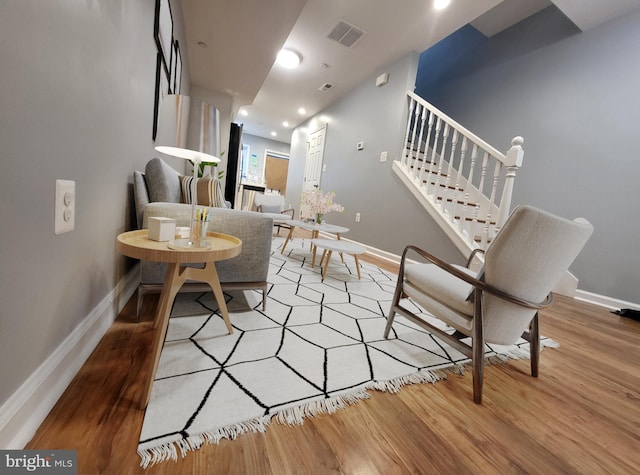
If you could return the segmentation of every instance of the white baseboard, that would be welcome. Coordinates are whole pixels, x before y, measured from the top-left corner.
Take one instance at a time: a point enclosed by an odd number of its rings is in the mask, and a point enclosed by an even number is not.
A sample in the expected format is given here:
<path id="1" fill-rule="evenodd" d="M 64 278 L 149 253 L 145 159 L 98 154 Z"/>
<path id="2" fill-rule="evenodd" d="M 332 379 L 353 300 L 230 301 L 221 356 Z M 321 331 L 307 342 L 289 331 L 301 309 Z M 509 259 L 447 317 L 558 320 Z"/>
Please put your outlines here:
<path id="1" fill-rule="evenodd" d="M 625 308 L 640 310 L 640 303 L 634 303 L 622 300 L 585 291 L 578 289 L 575 294 L 576 299 L 584 302 L 593 304 L 613 310 Z"/>
<path id="2" fill-rule="evenodd" d="M 4 449 L 22 449 L 29 441 L 104 335 L 124 306 L 136 290 L 139 280 L 139 265 L 136 265 L 97 306 L 93 309 L 62 343 L 0 408 L 0 447 Z"/>

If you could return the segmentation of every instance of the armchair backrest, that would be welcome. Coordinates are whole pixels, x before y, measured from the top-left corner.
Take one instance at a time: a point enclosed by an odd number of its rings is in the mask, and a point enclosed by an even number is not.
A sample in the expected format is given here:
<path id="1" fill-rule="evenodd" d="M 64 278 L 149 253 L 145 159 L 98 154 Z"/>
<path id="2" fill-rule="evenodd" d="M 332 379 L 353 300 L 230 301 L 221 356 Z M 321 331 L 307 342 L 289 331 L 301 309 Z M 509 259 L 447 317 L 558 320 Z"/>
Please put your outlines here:
<path id="1" fill-rule="evenodd" d="M 254 198 L 254 202 L 257 207 L 261 207 L 261 212 L 275 213 L 279 213 L 284 209 L 285 203 L 285 199 L 283 195 L 275 194 L 256 193 Z"/>
<path id="2" fill-rule="evenodd" d="M 530 206 L 521 206 L 515 209 L 486 252 L 484 268 L 484 279 L 486 283 L 511 295 L 533 302 L 542 302 L 575 259 L 593 232 L 593 226 L 585 219 L 568 220 Z M 525 308 L 485 293 L 483 307 L 485 340 L 490 343 L 511 344 L 519 339 L 537 310 Z"/>

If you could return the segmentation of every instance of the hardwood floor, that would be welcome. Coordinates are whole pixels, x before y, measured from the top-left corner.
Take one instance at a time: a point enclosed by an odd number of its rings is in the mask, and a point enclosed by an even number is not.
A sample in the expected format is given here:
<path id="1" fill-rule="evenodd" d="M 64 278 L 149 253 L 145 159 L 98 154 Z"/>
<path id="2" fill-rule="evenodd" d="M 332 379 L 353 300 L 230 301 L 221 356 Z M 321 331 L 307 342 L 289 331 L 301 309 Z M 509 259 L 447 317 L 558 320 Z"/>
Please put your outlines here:
<path id="1" fill-rule="evenodd" d="M 318 474 L 491 473 L 502 474 L 517 473 L 634 474 L 640 472 L 640 323 L 616 316 L 602 308 L 559 297 L 541 316 L 541 333 L 560 342 L 560 348 L 542 351 L 539 378 L 529 377 L 529 360 L 516 360 L 486 368 L 482 406 L 473 403 L 471 372 L 436 383 L 407 386 L 395 395 L 371 390 L 371 397 L 337 413 L 307 419 L 303 425 L 290 427 L 273 422 L 264 433 L 248 434 L 191 452 L 177 462 L 167 461 L 142 470 L 136 448 L 144 413 L 138 408 L 151 363 L 152 317 L 157 299 L 146 296 L 140 323 L 135 320 L 135 297 L 130 301 L 33 438 L 26 449 L 77 449 L 80 474 Z"/>

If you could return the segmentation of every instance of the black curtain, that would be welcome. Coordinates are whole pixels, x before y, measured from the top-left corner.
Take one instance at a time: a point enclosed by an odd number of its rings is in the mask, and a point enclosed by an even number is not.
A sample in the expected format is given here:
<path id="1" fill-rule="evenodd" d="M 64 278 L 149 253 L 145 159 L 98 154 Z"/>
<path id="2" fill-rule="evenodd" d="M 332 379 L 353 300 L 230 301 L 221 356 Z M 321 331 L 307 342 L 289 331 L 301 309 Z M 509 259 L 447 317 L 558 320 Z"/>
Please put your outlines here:
<path id="1" fill-rule="evenodd" d="M 238 168 L 241 162 L 242 144 L 242 130 L 243 126 L 235 123 L 231 123 L 229 146 L 229 154 L 227 158 L 227 164 L 225 188 L 225 199 L 231 203 L 232 209 L 235 205 L 235 201 L 238 183 Z"/>

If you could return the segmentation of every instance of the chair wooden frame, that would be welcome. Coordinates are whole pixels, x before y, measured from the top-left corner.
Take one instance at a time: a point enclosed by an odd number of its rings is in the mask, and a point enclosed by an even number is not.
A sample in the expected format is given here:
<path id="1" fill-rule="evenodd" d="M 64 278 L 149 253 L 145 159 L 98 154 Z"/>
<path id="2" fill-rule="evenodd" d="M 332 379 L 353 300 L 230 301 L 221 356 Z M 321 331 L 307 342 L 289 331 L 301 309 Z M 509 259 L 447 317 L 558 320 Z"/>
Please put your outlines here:
<path id="1" fill-rule="evenodd" d="M 277 235 L 279 235 L 280 229 L 283 228 L 289 230 L 292 228 L 285 222 L 274 222 L 274 227 L 277 227 Z M 292 209 L 281 209 L 280 214 L 289 215 L 291 219 L 294 219 L 295 210 L 291 208 Z M 256 211 L 262 213 L 263 211 L 263 204 L 257 204 L 256 207 Z M 284 202 L 284 197 L 282 197 L 282 201 Z M 284 208 L 284 205 L 281 207 Z"/>
<path id="2" fill-rule="evenodd" d="M 530 302 L 504 292 L 464 272 L 452 265 L 413 245 L 409 245 L 404 249 L 401 260 L 396 288 L 391 307 L 387 319 L 384 337 L 388 338 L 396 313 L 400 314 L 439 337 L 472 360 L 473 378 L 473 398 L 475 403 L 480 404 L 482 400 L 482 394 L 485 340 L 483 329 L 483 296 L 485 292 L 507 301 L 528 308 L 538 310 L 547 307 L 552 303 L 553 296 L 550 292 L 544 301 L 538 303 Z M 423 258 L 441 268 L 452 275 L 474 286 L 473 300 L 474 304 L 472 332 L 469 336 L 457 330 L 452 335 L 428 323 L 400 304 L 400 300 L 408 295 L 403 292 L 405 262 L 409 251 L 414 251 Z M 522 337 L 530 343 L 531 361 L 531 373 L 533 377 L 538 377 L 540 346 L 539 319 L 537 310 L 529 326 L 529 330 L 524 332 Z M 480 249 L 475 249 L 471 254 L 466 265 L 468 269 L 474 258 L 480 253 L 485 252 Z M 462 342 L 461 339 L 471 337 L 471 345 Z"/>

